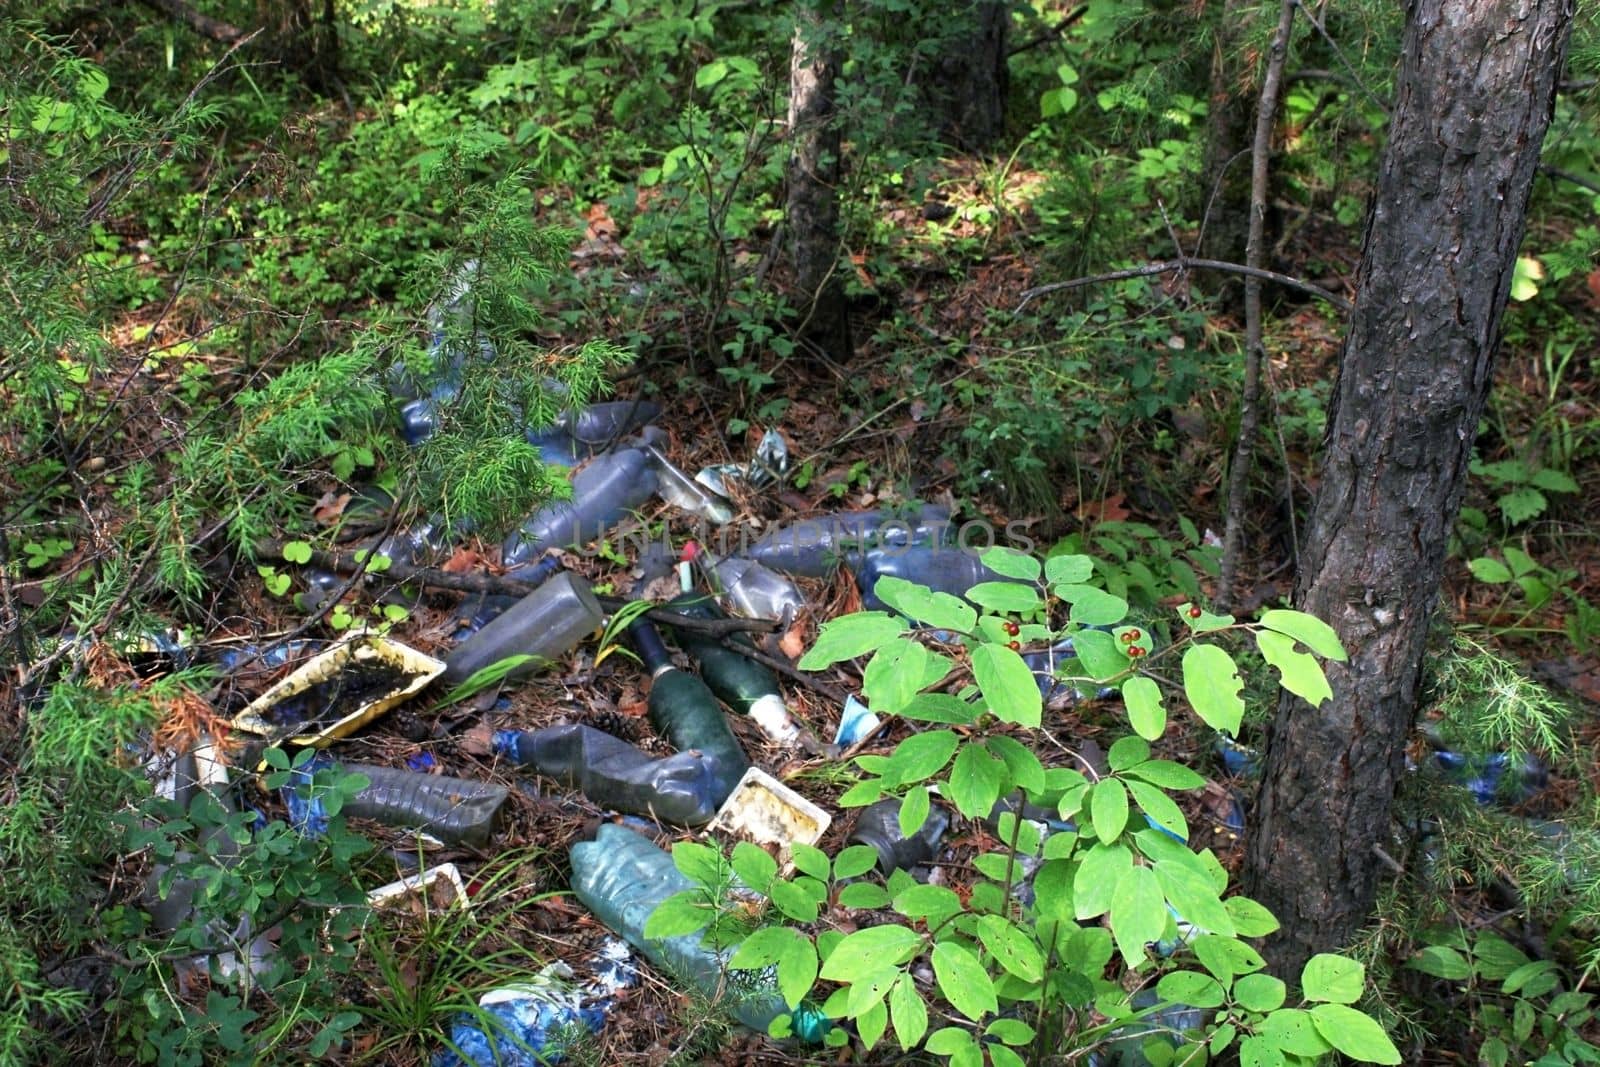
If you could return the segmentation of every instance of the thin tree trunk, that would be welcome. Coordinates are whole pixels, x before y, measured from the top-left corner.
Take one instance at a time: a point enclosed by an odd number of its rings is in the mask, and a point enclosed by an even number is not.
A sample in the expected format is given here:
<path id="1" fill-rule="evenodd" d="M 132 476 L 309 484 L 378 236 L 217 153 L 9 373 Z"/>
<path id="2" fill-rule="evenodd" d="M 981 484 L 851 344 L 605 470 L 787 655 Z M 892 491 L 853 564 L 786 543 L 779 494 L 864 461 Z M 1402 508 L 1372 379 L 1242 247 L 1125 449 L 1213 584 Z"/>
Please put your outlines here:
<path id="1" fill-rule="evenodd" d="M 1322 478 L 1298 580 L 1296 605 L 1334 625 L 1350 654 L 1349 663 L 1329 665 L 1334 698 L 1315 709 L 1284 693 L 1269 738 L 1263 786 L 1254 809 L 1244 875 L 1245 890 L 1276 913 L 1283 926 L 1267 947 L 1279 974 L 1295 978 L 1308 955 L 1348 943 L 1366 919 L 1376 894 L 1380 849 L 1390 842 L 1390 807 L 1410 730 L 1427 632 L 1436 603 L 1448 536 L 1459 508 L 1533 181 L 1572 22 L 1571 0 L 1411 0 L 1393 116 L 1365 238 L 1356 304 L 1343 350 L 1329 423 Z"/>
<path id="2" fill-rule="evenodd" d="M 841 65 L 839 42 L 841 28 L 832 16 L 833 0 L 799 0 L 791 58 L 791 93 L 788 113 L 791 149 L 787 173 L 787 214 L 796 280 L 804 298 L 800 334 L 836 364 L 849 365 L 852 353 L 846 297 L 839 267 L 841 259 L 838 192 L 840 172 L 841 134 L 834 101 L 835 85 Z"/>
<path id="3" fill-rule="evenodd" d="M 1255 62 L 1245 62 L 1243 42 L 1248 28 L 1247 16 L 1254 7 L 1249 0 L 1224 0 L 1214 42 L 1207 119 L 1208 129 L 1198 216 L 1203 222 L 1202 236 L 1194 254 L 1228 262 L 1244 262 L 1248 239 L 1250 190 L 1249 169 L 1244 160 L 1249 150 Z M 1237 280 L 1222 282 L 1225 301 L 1236 307 L 1243 288 Z"/>
<path id="4" fill-rule="evenodd" d="M 950 143 L 968 150 L 988 149 L 1005 130 L 1005 104 L 1009 86 L 1008 65 L 1008 35 L 1012 7 L 1008 0 L 973 0 L 952 10 L 932 9 L 946 25 L 933 31 L 941 36 L 942 48 L 930 68 L 932 76 L 919 79 L 927 105 L 938 117 L 941 136 Z"/>
<path id="5" fill-rule="evenodd" d="M 1246 329 L 1245 371 L 1240 403 L 1240 418 L 1230 470 L 1223 551 L 1217 588 L 1218 608 L 1229 611 L 1234 602 L 1256 435 L 1259 422 L 1261 365 L 1264 358 L 1262 314 L 1262 283 L 1258 275 L 1246 275 L 1244 282 Z M 1263 269 L 1266 213 L 1269 185 L 1272 137 L 1297 0 L 1283 0 L 1262 84 L 1252 145 L 1246 265 L 1254 270 Z"/>

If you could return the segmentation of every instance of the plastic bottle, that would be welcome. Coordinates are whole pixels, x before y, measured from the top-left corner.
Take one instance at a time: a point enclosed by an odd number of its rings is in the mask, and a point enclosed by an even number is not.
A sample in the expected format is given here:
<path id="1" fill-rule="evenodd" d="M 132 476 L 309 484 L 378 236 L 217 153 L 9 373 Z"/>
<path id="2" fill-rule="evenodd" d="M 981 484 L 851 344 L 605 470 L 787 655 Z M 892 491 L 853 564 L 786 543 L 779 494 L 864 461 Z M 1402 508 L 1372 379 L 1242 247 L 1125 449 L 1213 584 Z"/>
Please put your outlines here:
<path id="1" fill-rule="evenodd" d="M 799 731 L 788 711 L 775 675 L 767 668 L 710 636 L 684 627 L 676 630 L 678 645 L 694 659 L 705 684 L 723 703 L 736 712 L 749 715 L 766 736 L 778 743 L 788 745 L 798 741 Z M 670 602 L 670 609 L 693 618 L 706 619 L 726 618 L 707 594 L 689 593 Z M 748 640 L 735 638 L 736 642 L 748 645 Z"/>
<path id="2" fill-rule="evenodd" d="M 557 424 L 574 443 L 593 449 L 608 448 L 624 437 L 654 420 L 662 412 L 659 405 L 643 399 L 595 403 L 575 412 L 569 409 L 557 419 Z"/>
<path id="3" fill-rule="evenodd" d="M 714 799 L 719 807 L 749 765 L 748 759 L 730 729 L 713 693 L 700 678 L 674 667 L 659 634 L 650 623 L 641 619 L 629 627 L 633 642 L 653 679 L 647 705 L 653 727 L 679 752 L 694 751 L 713 757 L 727 784 L 727 790 Z"/>
<path id="4" fill-rule="evenodd" d="M 892 510 L 837 513 L 795 523 L 770 533 L 742 551 L 740 555 L 783 573 L 809 577 L 828 577 L 841 562 L 851 562 L 859 558 L 861 552 L 876 545 L 899 546 L 928 543 L 938 544 L 947 543 L 951 527 L 949 510 L 943 507 L 925 506 L 908 518 Z"/>
<path id="5" fill-rule="evenodd" d="M 326 830 L 328 816 L 321 798 L 306 794 L 314 772 L 340 766 L 344 772 L 361 774 L 369 779 L 368 785 L 344 803 L 341 812 L 348 817 L 368 818 L 388 826 L 416 828 L 446 844 L 487 845 L 495 819 L 508 796 L 507 788 L 498 784 L 414 772 L 400 768 L 360 764 L 337 764 L 321 754 L 297 769 L 283 792 L 291 824 L 308 836 L 317 836 Z"/>
<path id="6" fill-rule="evenodd" d="M 759 971 L 727 971 L 726 964 L 732 950 L 719 952 L 706 946 L 698 933 L 654 940 L 644 937 L 644 926 L 653 909 L 674 894 L 694 887 L 674 866 L 671 856 L 640 835 L 616 824 L 603 824 L 594 841 L 579 842 L 571 847 L 572 887 L 578 898 L 610 929 L 625 939 L 652 963 L 710 996 L 721 994 L 733 1000 L 731 1011 L 742 1024 L 765 1033 L 774 1018 L 788 1010 L 771 977 Z M 815 1008 L 803 1003 L 793 1014 L 793 1032 L 803 1040 L 816 1043 L 831 1029 L 831 1022 Z"/>
<path id="7" fill-rule="evenodd" d="M 1010 580 L 984 566 L 978 556 L 951 545 L 919 544 L 911 546 L 885 546 L 868 551 L 856 569 L 857 584 L 863 595 L 863 606 L 870 610 L 882 610 L 887 607 L 875 594 L 876 581 L 881 577 L 892 576 L 922 585 L 932 590 L 962 596 L 972 587 L 983 582 Z"/>
<path id="8" fill-rule="evenodd" d="M 706 571 L 734 612 L 747 618 L 780 620 L 798 613 L 805 604 L 804 598 L 791 581 L 767 567 L 748 559 L 731 557 L 713 561 L 708 555 Z"/>
<path id="9" fill-rule="evenodd" d="M 939 806 L 932 806 L 922 826 L 908 839 L 899 829 L 900 798 L 890 797 L 865 808 L 858 818 L 849 840 L 851 844 L 865 844 L 874 848 L 879 855 L 878 868 L 885 877 L 895 869 L 907 870 L 932 861 L 938 853 L 939 844 L 949 824 L 949 818 Z"/>
<path id="10" fill-rule="evenodd" d="M 733 510 L 729 502 L 689 476 L 675 465 L 654 445 L 644 448 L 655 467 L 660 497 L 671 505 L 719 525 L 725 524 L 733 519 Z"/>
<path id="11" fill-rule="evenodd" d="M 656 490 L 658 480 L 645 451 L 629 448 L 599 456 L 572 479 L 572 499 L 548 504 L 535 513 L 503 543 L 502 560 L 508 565 L 522 564 L 550 548 L 582 545 L 595 538 L 646 502 Z"/>
<path id="12" fill-rule="evenodd" d="M 605 615 L 586 580 L 564 570 L 481 628 L 448 656 L 443 677 L 450 685 L 463 681 L 479 670 L 514 655 L 525 654 L 535 658 L 508 674 L 513 678 L 547 668 L 602 625 Z"/>
<path id="13" fill-rule="evenodd" d="M 726 773 L 716 758 L 704 753 L 682 752 L 663 758 L 653 758 L 627 742 L 586 725 L 562 724 L 535 731 L 496 731 L 491 746 L 496 754 L 581 791 L 589 800 L 622 813 L 649 816 L 669 824 L 696 827 L 711 822 L 721 802 L 736 786 L 739 775 Z"/>

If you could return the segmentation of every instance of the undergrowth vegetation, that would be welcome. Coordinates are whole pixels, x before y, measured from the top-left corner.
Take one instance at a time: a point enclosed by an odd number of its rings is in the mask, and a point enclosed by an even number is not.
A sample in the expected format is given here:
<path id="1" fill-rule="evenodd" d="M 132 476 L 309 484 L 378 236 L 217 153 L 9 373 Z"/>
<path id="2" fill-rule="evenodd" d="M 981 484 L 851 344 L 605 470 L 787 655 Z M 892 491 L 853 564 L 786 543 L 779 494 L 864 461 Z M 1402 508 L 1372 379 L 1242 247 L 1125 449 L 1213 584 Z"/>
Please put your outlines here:
<path id="1" fill-rule="evenodd" d="M 1004 128 L 974 151 L 937 91 L 953 56 L 974 50 L 980 9 L 901 0 L 849 4 L 836 105 L 844 140 L 837 257 L 858 347 L 848 367 L 816 355 L 788 259 L 789 78 L 798 7 L 725 0 L 284 3 L 273 26 L 262 3 L 79 5 L 51 0 L 0 17 L 0 663 L 0 1062 L 426 1062 L 483 994 L 539 969 L 530 916 L 560 896 L 560 860 L 517 850 L 478 871 L 473 913 L 375 914 L 363 893 L 394 865 L 337 811 L 360 778 L 319 770 L 310 784 L 334 819 L 323 837 L 303 837 L 268 799 L 260 811 L 206 791 L 163 795 L 161 757 L 225 738 L 231 690 L 215 665 L 148 662 L 196 639 L 298 639 L 371 618 L 402 627 L 412 603 L 354 580 L 307 620 L 265 539 L 331 546 L 346 525 L 385 534 L 421 518 L 492 542 L 569 483 L 542 459 L 531 432 L 622 386 L 663 405 L 675 441 L 709 463 L 743 458 L 763 429 L 784 426 L 796 451 L 786 502 L 821 508 L 923 499 L 1017 520 L 1039 548 L 1045 594 L 943 627 L 972 637 L 949 692 L 930 693 L 912 741 L 797 772 L 855 805 L 902 795 L 908 831 L 938 793 L 975 821 L 1010 793 L 1053 807 L 1056 834 L 1003 818 L 968 890 L 861 880 L 860 856 L 797 855 L 794 878 L 741 851 L 684 861 L 712 882 L 666 929 L 738 911 L 734 969 L 774 968 L 789 1008 L 813 993 L 864 1062 L 885 1034 L 964 1064 L 1063 1063 L 1093 1047 L 1159 1062 L 1302 1062 L 1336 1050 L 1381 1063 L 1423 1047 L 1490 1064 L 1600 1062 L 1592 987 L 1600 957 L 1592 659 L 1600 631 L 1594 478 L 1600 435 L 1592 350 L 1600 312 L 1600 135 L 1594 118 L 1600 41 L 1586 9 L 1550 134 L 1451 569 L 1451 633 L 1441 633 L 1394 841 L 1377 842 L 1395 871 L 1370 937 L 1287 986 L 1261 971 L 1248 944 L 1272 919 L 1225 888 L 1233 871 L 1163 834 L 1186 816 L 1168 795 L 1213 775 L 1211 726 L 1256 745 L 1281 680 L 1313 686 L 1292 640 L 1308 634 L 1251 618 L 1285 599 L 1312 488 L 1341 324 L 1334 309 L 1288 289 L 1270 291 L 1267 427 L 1251 492 L 1255 579 L 1239 623 L 1188 613 L 1213 581 L 1244 340 L 1225 277 L 1185 268 L 1048 290 L 1049 284 L 1204 254 L 1235 214 L 1210 165 L 1216 107 L 1254 97 L 1274 11 L 1255 3 L 1033 2 L 1010 6 Z M 1390 99 L 1399 12 L 1354 2 L 1306 12 L 1274 148 L 1268 267 L 1347 293 Z M 1018 690 L 999 616 L 1028 615 L 1024 641 L 1055 641 L 1064 612 L 1081 647 L 1159 623 L 1162 645 L 1124 641 L 1084 677 L 1116 676 L 1133 646 L 1163 657 L 1203 630 L 1229 664 L 1226 722 L 1201 682 L 1167 705 L 1137 675 L 1124 717 L 1083 711 L 1090 732 L 1118 729 L 1104 774 L 1086 778 L 1071 745 L 1026 747 L 999 726 Z M 863 684 L 879 711 L 908 715 L 950 636 L 859 621 L 848 598 L 807 665 L 895 651 Z M 681 1063 L 716 1056 L 732 1030 L 725 1004 L 695 994 L 663 1028 Z M 1136 986 L 1214 1014 L 1197 1037 L 1130 1050 L 1138 1025 L 1191 1030 L 1130 996 Z M 304 756 L 250 752 L 269 798 Z M 153 13 L 169 5 L 241 28 L 240 40 Z M 818 918 L 871 907 L 893 914 L 857 931 Z M 176 890 L 193 903 L 164 928 L 149 913 Z M 842 651 L 827 644 L 861 624 L 884 629 Z M 1179 963 L 1145 949 L 1179 940 L 1199 938 Z M 1588 703 L 1529 680 L 1532 667 Z M 1025 866 L 1040 904 L 1018 902 Z M 900 589 L 908 616 L 930 605 Z M 580 1039 L 569 1055 L 605 1062 Z"/>

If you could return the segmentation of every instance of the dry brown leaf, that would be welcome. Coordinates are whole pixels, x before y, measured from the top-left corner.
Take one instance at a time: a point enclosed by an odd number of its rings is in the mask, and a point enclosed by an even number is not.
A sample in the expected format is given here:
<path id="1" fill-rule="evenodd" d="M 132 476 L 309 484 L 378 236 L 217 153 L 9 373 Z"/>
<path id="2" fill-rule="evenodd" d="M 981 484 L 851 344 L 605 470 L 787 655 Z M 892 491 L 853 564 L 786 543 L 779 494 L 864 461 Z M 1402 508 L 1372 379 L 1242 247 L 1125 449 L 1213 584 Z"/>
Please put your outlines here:
<path id="1" fill-rule="evenodd" d="M 331 526 L 338 522 L 352 497 L 350 493 L 335 493 L 330 490 L 322 495 L 312 508 L 314 521 L 323 526 Z"/>
<path id="2" fill-rule="evenodd" d="M 804 623 L 797 621 L 783 636 L 779 642 L 779 648 L 783 654 L 792 660 L 797 660 L 805 653 L 807 645 L 805 632 L 807 628 Z"/>
<path id="3" fill-rule="evenodd" d="M 455 573 L 459 574 L 473 572 L 485 567 L 486 562 L 481 555 L 473 549 L 465 546 L 461 546 L 455 549 L 450 559 L 444 563 L 440 569 L 447 573 Z"/>

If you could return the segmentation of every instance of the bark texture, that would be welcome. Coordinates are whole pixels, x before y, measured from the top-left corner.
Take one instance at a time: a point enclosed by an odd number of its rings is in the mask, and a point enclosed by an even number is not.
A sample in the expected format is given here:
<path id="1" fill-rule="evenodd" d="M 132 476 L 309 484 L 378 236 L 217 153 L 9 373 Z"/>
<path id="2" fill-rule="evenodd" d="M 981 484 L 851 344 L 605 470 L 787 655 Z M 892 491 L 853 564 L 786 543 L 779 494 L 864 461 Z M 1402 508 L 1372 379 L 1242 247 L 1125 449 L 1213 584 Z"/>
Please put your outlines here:
<path id="1" fill-rule="evenodd" d="M 1332 402 L 1321 483 L 1298 579 L 1296 605 L 1334 625 L 1350 654 L 1349 663 L 1328 665 L 1334 697 L 1317 710 L 1284 693 L 1269 738 L 1263 787 L 1253 813 L 1244 882 L 1246 891 L 1272 910 L 1284 925 L 1267 947 L 1274 971 L 1294 979 L 1309 955 L 1348 943 L 1370 914 L 1380 869 L 1375 849 L 1389 844 L 1391 803 L 1410 729 L 1428 624 L 1434 610 L 1449 530 L 1458 512 L 1477 425 L 1491 382 L 1492 361 L 1542 139 L 1549 123 L 1572 20 L 1571 0 L 1411 0 L 1393 118 L 1364 242 L 1358 289 Z"/>
<path id="2" fill-rule="evenodd" d="M 790 101 L 788 114 L 791 150 L 787 173 L 787 216 L 796 281 L 804 298 L 800 334 L 826 357 L 840 364 L 849 364 L 852 353 L 846 297 L 839 267 L 841 259 L 838 190 L 840 171 L 841 136 L 834 96 L 841 64 L 840 27 L 831 17 L 832 0 L 822 0 L 822 8 L 804 0 L 797 6 L 797 24 L 791 51 Z"/>
<path id="3" fill-rule="evenodd" d="M 949 21 L 931 78 L 921 78 L 921 87 L 928 109 L 939 118 L 941 136 L 951 144 L 973 151 L 989 148 L 1005 131 L 1005 100 L 1008 92 L 1008 33 L 1012 9 L 1008 0 L 975 0 L 940 14 Z"/>

